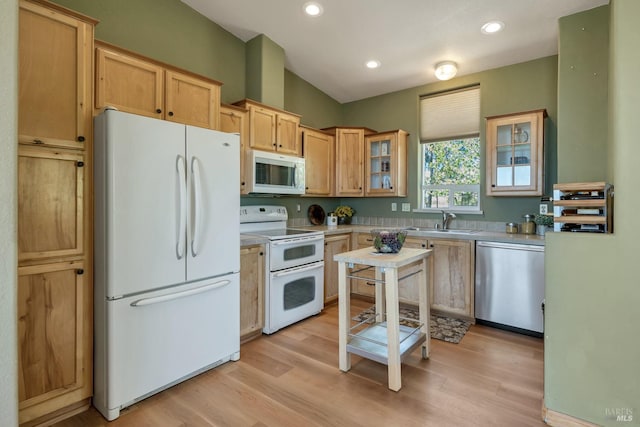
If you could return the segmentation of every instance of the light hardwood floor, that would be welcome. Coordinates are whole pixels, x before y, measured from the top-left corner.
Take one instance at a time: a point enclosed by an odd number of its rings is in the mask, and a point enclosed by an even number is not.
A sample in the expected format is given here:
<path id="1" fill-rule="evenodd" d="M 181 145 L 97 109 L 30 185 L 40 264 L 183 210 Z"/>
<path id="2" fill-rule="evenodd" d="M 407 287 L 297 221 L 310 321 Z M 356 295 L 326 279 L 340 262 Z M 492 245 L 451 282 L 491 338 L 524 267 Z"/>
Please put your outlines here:
<path id="1" fill-rule="evenodd" d="M 122 412 L 120 418 L 108 424 L 94 408 L 60 423 L 56 427 L 129 426 L 169 427 L 178 426 L 380 426 L 388 427 L 403 426 L 509 426 L 544 426 L 541 417 L 543 386 L 543 340 L 474 324 L 459 345 L 433 339 L 430 360 L 421 360 L 419 348 L 408 357 L 402 367 L 402 388 L 398 393 L 387 389 L 386 366 L 352 355 L 352 368 L 347 374 L 338 370 L 337 305 L 328 307 L 320 314 L 268 336 L 263 336 L 242 346 L 240 361 L 226 364 L 147 399 Z M 352 313 L 356 313 L 371 305 L 367 302 L 352 299 Z"/>

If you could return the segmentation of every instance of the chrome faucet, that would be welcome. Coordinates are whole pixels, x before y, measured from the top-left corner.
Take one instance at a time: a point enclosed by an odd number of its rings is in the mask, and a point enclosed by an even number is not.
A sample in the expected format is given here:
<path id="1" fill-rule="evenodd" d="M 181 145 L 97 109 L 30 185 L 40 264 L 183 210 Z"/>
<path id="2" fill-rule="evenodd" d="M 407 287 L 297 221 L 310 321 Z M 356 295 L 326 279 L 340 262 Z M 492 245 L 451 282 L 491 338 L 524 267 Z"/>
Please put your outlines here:
<path id="1" fill-rule="evenodd" d="M 442 229 L 444 230 L 448 229 L 450 222 L 457 216 L 453 213 L 447 212 L 443 210 L 442 213 L 443 217 L 442 218 Z"/>

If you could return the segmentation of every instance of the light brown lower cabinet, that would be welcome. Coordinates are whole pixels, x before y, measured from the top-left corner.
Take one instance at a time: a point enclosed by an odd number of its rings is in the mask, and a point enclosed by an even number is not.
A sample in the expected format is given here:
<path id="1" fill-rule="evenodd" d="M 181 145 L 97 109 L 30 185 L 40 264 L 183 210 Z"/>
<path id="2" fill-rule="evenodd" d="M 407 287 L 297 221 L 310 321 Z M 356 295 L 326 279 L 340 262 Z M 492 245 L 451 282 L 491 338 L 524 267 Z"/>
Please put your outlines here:
<path id="1" fill-rule="evenodd" d="M 265 281 L 265 245 L 253 245 L 240 248 L 240 331 L 241 343 L 246 342 L 256 337 L 261 335 L 264 324 L 264 303 Z"/>
<path id="2" fill-rule="evenodd" d="M 334 255 L 340 253 L 349 251 L 351 247 L 351 233 L 343 234 L 331 235 L 325 236 L 324 260 L 325 264 L 324 269 L 324 303 L 327 304 L 336 301 L 338 298 L 338 263 L 333 260 Z"/>
<path id="3" fill-rule="evenodd" d="M 474 320 L 474 280 L 475 258 L 475 241 L 469 240 L 429 239 L 429 248 L 433 249 L 431 269 L 431 286 L 429 297 L 432 310 L 454 317 L 466 318 L 470 320 Z"/>
<path id="4" fill-rule="evenodd" d="M 405 239 L 404 247 L 433 249 L 429 264 L 431 279 L 429 294 L 430 307 L 434 311 L 448 316 L 474 320 L 474 287 L 475 245 L 473 240 L 438 239 L 429 239 L 410 236 Z M 418 275 L 413 275 L 401 281 L 398 291 L 399 302 L 417 306 L 419 289 Z M 373 280 L 352 280 L 351 290 L 353 294 L 373 298 L 375 289 Z M 356 233 L 354 240 L 359 248 L 372 246 L 373 240 L 368 233 Z M 409 266 L 400 270 L 398 274 L 400 278 L 407 276 L 412 273 L 416 266 Z M 365 271 L 357 274 L 361 276 L 374 279 L 374 271 Z"/>
<path id="5" fill-rule="evenodd" d="M 19 377 L 18 381 L 20 422 L 36 420 L 41 416 L 54 413 L 58 409 L 78 402 L 83 407 L 88 407 L 92 389 L 92 289 L 85 285 L 85 273 L 82 261 L 72 261 L 22 267 L 18 268 L 18 349 Z"/>

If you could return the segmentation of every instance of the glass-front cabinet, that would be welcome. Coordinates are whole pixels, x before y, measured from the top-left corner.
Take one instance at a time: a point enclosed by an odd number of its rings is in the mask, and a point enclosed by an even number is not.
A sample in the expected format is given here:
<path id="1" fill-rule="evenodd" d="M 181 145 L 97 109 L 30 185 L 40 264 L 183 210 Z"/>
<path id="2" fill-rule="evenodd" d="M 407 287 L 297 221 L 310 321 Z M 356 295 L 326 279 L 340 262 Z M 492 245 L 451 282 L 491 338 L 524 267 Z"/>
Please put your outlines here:
<path id="1" fill-rule="evenodd" d="M 487 145 L 487 196 L 535 196 L 542 195 L 543 189 L 544 157 L 544 120 L 547 111 L 543 109 L 528 112 L 491 117 L 487 117 L 487 127 L 486 131 Z"/>
<path id="2" fill-rule="evenodd" d="M 395 196 L 404 197 L 407 193 L 407 145 L 408 133 L 402 129 L 388 132 L 365 136 L 365 175 L 366 179 L 365 196 Z"/>

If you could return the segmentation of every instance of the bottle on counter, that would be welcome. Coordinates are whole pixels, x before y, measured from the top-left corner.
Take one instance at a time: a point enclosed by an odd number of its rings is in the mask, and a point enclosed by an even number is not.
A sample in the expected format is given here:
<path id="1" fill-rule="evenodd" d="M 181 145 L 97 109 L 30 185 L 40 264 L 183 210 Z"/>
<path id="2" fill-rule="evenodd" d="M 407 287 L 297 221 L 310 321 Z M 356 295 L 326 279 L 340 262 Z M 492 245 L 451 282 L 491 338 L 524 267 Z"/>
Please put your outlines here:
<path id="1" fill-rule="evenodd" d="M 532 214 L 527 214 L 523 216 L 524 220 L 524 221 L 521 225 L 521 233 L 524 234 L 535 234 L 536 229 L 536 225 L 534 221 L 535 216 Z"/>

